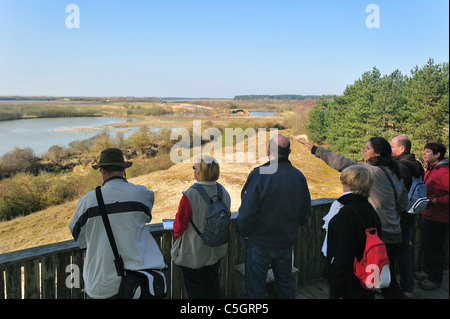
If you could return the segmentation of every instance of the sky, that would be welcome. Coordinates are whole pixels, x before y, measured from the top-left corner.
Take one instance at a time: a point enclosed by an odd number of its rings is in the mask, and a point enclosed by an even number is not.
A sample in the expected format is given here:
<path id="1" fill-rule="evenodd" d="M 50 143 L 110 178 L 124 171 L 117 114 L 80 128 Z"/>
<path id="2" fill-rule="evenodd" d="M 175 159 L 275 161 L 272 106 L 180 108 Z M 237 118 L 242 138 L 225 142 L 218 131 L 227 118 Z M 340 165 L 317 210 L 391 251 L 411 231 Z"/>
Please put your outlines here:
<path id="1" fill-rule="evenodd" d="M 109 96 L 219 98 L 232 98 L 237 95 L 256 94 L 298 94 L 303 95 L 342 94 L 347 85 L 351 85 L 364 73 L 376 67 L 384 74 L 389 74 L 398 69 L 406 76 L 416 66 L 423 67 L 431 57 L 437 63 L 449 62 L 449 0 L 314 0 L 127 0 L 0 0 L 0 95 L 43 96 Z"/>

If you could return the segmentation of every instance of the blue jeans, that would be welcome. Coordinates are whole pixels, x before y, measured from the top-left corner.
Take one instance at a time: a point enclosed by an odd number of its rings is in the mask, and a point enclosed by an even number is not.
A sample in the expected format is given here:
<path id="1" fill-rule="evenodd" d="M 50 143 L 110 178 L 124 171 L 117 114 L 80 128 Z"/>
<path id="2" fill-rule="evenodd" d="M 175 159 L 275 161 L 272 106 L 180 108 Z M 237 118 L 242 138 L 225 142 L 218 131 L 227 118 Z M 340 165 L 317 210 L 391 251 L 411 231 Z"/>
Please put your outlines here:
<path id="1" fill-rule="evenodd" d="M 246 247 L 245 274 L 245 279 L 247 298 L 252 299 L 263 299 L 266 283 L 266 279 L 269 268 L 271 266 L 274 274 L 275 282 L 275 297 L 279 299 L 295 299 L 295 291 L 294 284 L 292 280 L 292 253 L 293 247 L 282 249 L 269 249 L 259 246 L 250 240 L 246 240 Z"/>
<path id="2" fill-rule="evenodd" d="M 445 262 L 445 248 L 446 238 L 448 234 L 448 223 L 442 223 L 429 220 L 425 218 L 421 218 L 421 241 L 423 252 L 423 270 L 428 274 L 428 278 L 432 283 L 441 284 L 443 279 L 443 274 Z"/>

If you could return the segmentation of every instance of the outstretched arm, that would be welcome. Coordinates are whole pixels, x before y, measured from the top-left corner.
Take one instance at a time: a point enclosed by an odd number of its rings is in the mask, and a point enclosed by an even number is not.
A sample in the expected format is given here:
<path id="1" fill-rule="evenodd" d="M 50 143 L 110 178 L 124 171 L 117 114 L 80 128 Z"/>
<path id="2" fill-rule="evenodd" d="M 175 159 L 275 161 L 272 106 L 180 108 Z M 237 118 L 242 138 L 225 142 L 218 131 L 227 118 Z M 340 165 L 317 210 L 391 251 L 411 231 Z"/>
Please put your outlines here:
<path id="1" fill-rule="evenodd" d="M 341 171 L 345 168 L 351 165 L 367 165 L 369 164 L 360 163 L 347 158 L 344 156 L 322 147 L 318 147 L 305 141 L 298 139 L 298 142 L 304 145 L 304 147 L 317 157 L 321 159 L 329 166 L 339 171 Z"/>

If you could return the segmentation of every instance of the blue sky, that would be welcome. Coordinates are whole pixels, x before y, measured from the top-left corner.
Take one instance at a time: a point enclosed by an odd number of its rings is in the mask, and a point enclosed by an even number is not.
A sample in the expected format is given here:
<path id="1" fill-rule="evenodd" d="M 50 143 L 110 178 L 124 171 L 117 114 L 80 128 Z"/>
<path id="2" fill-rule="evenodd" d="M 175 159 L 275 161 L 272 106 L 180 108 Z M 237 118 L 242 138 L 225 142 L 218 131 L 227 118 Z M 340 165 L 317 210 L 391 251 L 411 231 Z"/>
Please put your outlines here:
<path id="1" fill-rule="evenodd" d="M 445 0 L 416 1 L 412 0 L 275 0 L 145 0 L 114 1 L 98 0 L 0 0 L 0 95 L 107 96 L 152 96 L 229 98 L 243 94 L 342 94 L 346 87 L 375 66 L 385 75 L 398 69 L 407 76 L 415 65 L 422 66 L 432 57 L 436 63 L 449 62 L 449 2 Z M 66 8 L 71 3 L 79 7 L 80 27 L 69 29 L 66 25 Z M 366 18 L 372 13 L 365 10 L 370 3 L 379 7 L 380 28 L 366 27 Z"/>

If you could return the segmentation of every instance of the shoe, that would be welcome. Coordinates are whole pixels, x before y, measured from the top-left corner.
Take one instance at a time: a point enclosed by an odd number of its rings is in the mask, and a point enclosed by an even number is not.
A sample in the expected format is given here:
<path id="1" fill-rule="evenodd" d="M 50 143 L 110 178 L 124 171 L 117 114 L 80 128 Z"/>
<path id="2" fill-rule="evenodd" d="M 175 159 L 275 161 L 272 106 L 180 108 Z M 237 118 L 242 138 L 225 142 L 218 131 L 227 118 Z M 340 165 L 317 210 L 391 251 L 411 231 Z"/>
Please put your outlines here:
<path id="1" fill-rule="evenodd" d="M 419 281 L 423 281 L 423 280 L 427 279 L 428 275 L 428 274 L 423 271 L 419 271 L 421 272 L 416 272 L 414 275 L 415 279 Z"/>
<path id="2" fill-rule="evenodd" d="M 404 296 L 408 299 L 412 299 L 413 297 L 413 293 L 411 292 L 403 292 Z"/>
<path id="3" fill-rule="evenodd" d="M 433 290 L 437 288 L 440 288 L 441 285 L 430 281 L 431 280 L 426 279 L 423 281 L 421 281 L 418 283 L 419 287 L 425 290 Z"/>

